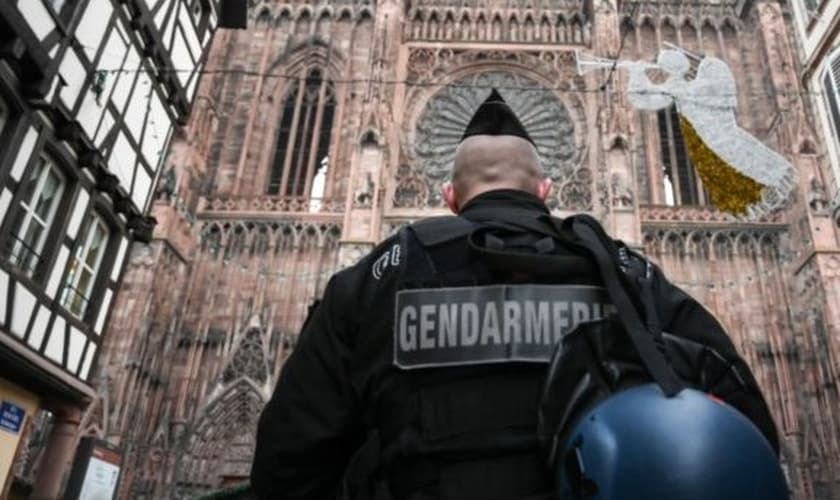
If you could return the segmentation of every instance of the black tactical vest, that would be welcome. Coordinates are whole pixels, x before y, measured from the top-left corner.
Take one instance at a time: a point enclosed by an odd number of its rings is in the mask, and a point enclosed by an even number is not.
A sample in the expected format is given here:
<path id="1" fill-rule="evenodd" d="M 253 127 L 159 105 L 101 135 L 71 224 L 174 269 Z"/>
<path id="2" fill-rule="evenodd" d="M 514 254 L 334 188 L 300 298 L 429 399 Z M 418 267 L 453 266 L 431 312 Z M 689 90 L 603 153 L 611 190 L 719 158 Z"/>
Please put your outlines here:
<path id="1" fill-rule="evenodd" d="M 549 356 L 555 339 L 544 323 L 545 314 L 590 315 L 607 313 L 599 299 L 597 271 L 588 260 L 572 253 L 549 235 L 553 232 L 530 212 L 520 218 L 525 226 L 507 223 L 476 224 L 460 217 L 430 218 L 401 231 L 401 266 L 391 325 L 394 360 L 377 393 L 370 419 L 379 436 L 381 472 L 394 499 L 507 499 L 552 498 L 553 480 L 537 445 L 537 406 Z M 577 287 L 566 293 L 581 293 L 584 299 L 547 305 L 540 287 L 559 283 Z M 517 310 L 534 318 L 529 324 L 523 319 L 518 332 L 512 322 Z M 550 336 L 550 346 L 544 351 L 540 342 L 548 342 Z M 549 260 L 555 268 L 544 268 Z"/>
<path id="2" fill-rule="evenodd" d="M 394 358 L 374 379 L 366 399 L 371 408 L 367 418 L 373 436 L 357 455 L 347 477 L 367 468 L 355 465 L 376 464 L 377 492 L 358 493 L 350 498 L 383 499 L 553 499 L 553 477 L 537 438 L 538 414 L 548 362 L 516 342 L 517 329 L 482 320 L 478 336 L 462 324 L 456 329 L 454 316 L 491 317 L 489 303 L 496 301 L 496 311 L 509 311 L 508 302 L 519 302 L 520 313 L 527 314 L 529 296 L 535 299 L 530 311 L 540 319 L 540 286 L 601 287 L 605 275 L 621 317 L 629 317 L 626 311 L 655 307 L 652 297 L 636 302 L 650 287 L 640 287 L 631 294 L 614 292 L 629 278 L 648 278 L 650 266 L 643 258 L 632 259 L 627 249 L 609 239 L 593 219 L 582 216 L 567 219 L 563 226 L 547 221 L 547 215 L 507 210 L 478 224 L 458 217 L 425 220 L 400 232 L 400 272 L 395 293 L 383 300 L 381 313 L 363 321 L 365 329 L 389 335 L 390 344 L 384 347 Z M 667 334 L 648 336 L 645 332 L 659 332 L 656 310 L 645 311 L 646 327 L 636 320 L 628 334 L 641 358 L 632 367 L 643 365 L 662 388 L 678 389 L 683 383 L 722 396 L 749 416 L 768 422 L 771 437 L 775 437 L 769 415 L 754 382 L 741 373 L 737 360 L 726 360 L 709 347 Z M 525 347 L 546 336 L 538 319 L 518 331 Z M 589 318 L 594 319 L 598 293 L 578 295 L 572 302 L 590 303 Z M 573 398 L 551 396 L 549 402 L 582 408 L 588 405 Z M 563 321 L 563 301 L 550 308 L 551 321 Z M 599 229 L 581 246 L 586 228 L 577 229 L 578 223 Z M 620 353 L 607 353 L 598 359 L 622 359 L 629 346 L 623 346 Z M 556 385 L 569 379 L 562 376 L 546 389 L 553 394 L 563 392 Z M 551 296 L 564 296 L 565 290 L 553 288 Z M 517 347 L 500 354 L 499 345 Z M 548 412 L 564 419 L 567 411 Z M 564 236 L 564 227 L 579 238 Z M 571 395 L 581 392 L 574 386 Z"/>

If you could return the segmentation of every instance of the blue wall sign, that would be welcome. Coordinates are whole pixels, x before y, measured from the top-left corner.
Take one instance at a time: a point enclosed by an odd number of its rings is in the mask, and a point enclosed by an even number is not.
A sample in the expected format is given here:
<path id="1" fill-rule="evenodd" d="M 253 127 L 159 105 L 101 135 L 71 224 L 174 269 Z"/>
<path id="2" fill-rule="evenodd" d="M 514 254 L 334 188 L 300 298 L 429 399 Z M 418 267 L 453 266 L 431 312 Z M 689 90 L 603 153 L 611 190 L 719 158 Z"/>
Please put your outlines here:
<path id="1" fill-rule="evenodd" d="M 0 429 L 15 433 L 19 432 L 24 421 L 26 410 L 23 408 L 7 401 L 2 401 L 0 404 Z"/>

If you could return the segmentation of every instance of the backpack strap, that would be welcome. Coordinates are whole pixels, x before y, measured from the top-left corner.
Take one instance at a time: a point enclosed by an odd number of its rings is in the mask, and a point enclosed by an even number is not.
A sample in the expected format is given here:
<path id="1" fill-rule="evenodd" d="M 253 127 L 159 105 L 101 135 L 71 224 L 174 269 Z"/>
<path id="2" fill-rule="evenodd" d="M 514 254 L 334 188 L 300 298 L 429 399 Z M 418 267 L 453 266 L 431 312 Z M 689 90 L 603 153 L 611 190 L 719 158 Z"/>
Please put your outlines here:
<path id="1" fill-rule="evenodd" d="M 421 245 L 427 248 L 443 244 L 468 235 L 476 226 L 476 224 L 464 218 L 456 216 L 444 216 L 424 219 L 413 224 L 409 228 L 415 234 Z"/>
<path id="2" fill-rule="evenodd" d="M 469 282 L 486 278 L 486 270 L 472 261 L 463 241 L 479 225 L 464 218 L 455 216 L 426 218 L 405 228 L 400 232 L 401 246 L 406 254 L 401 271 L 400 289 L 420 285 L 449 286 L 453 283 Z"/>
<path id="3" fill-rule="evenodd" d="M 598 222 L 588 215 L 578 215 L 564 220 L 561 225 L 571 230 L 580 240 L 580 244 L 590 251 L 596 261 L 602 277 L 621 321 L 638 352 L 640 358 L 654 380 L 668 397 L 673 397 L 686 386 L 673 370 L 657 343 L 662 344 L 662 333 L 653 314 L 653 318 L 648 318 L 648 326 L 643 323 L 625 288 L 620 279 L 616 262 L 619 258 L 617 244 L 606 235 Z M 652 297 L 643 292 L 642 300 L 646 308 L 655 313 Z M 643 290 L 650 285 L 650 275 L 638 280 Z M 558 220 L 552 219 L 557 225 L 559 232 L 562 228 Z M 649 328 L 657 328 L 653 332 Z"/>

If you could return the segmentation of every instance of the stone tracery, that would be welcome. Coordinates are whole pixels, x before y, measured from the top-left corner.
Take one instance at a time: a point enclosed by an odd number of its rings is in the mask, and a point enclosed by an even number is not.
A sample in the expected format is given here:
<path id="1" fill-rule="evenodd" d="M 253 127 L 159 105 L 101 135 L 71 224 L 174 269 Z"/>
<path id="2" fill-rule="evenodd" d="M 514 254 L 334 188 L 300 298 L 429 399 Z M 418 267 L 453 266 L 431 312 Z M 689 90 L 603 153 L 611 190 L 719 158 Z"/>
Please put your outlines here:
<path id="1" fill-rule="evenodd" d="M 473 72 L 452 80 L 429 98 L 418 114 L 416 129 L 407 131 L 402 148 L 409 163 L 401 165 L 397 171 L 394 207 L 440 206 L 439 186 L 450 172 L 456 144 L 473 111 L 493 87 L 498 88 L 511 106 L 517 113 L 536 144 L 548 175 L 558 183 L 557 191 L 550 203 L 570 209 L 586 210 L 591 207 L 591 172 L 581 165 L 584 152 L 579 144 L 587 129 L 583 120 L 584 113 L 578 97 L 569 91 L 583 84 L 569 74 L 569 54 L 546 52 L 535 53 L 459 51 L 420 49 L 411 53 L 409 64 L 409 74 L 422 81 L 450 66 L 456 68 L 498 60 L 507 64 L 515 63 L 510 72 L 496 71 Z M 519 64 L 542 69 L 551 78 L 566 77 L 556 87 L 565 97 L 560 100 L 553 89 L 539 83 L 519 68 Z M 565 105 L 571 102 L 572 114 Z"/>

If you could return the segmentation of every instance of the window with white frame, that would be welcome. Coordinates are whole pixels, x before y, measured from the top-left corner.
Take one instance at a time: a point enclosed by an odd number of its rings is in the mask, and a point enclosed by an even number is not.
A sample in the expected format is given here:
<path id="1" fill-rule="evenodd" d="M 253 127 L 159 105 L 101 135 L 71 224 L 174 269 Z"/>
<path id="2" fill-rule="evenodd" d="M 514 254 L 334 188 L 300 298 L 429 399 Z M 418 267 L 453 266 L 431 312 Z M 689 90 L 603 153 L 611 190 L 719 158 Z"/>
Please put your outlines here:
<path id="1" fill-rule="evenodd" d="M 831 121 L 834 128 L 834 136 L 836 141 L 840 144 L 840 49 L 833 52 L 828 58 L 824 69 L 823 80 L 823 85 Z"/>
<path id="2" fill-rule="evenodd" d="M 33 275 L 41 259 L 47 235 L 56 218 L 57 210 L 66 187 L 66 178 L 57 166 L 47 156 L 42 156 L 30 173 L 21 183 L 20 188 L 21 194 L 12 219 L 10 233 L 5 250 L 5 256 L 12 265 L 20 269 L 29 276 Z"/>
<path id="3" fill-rule="evenodd" d="M 109 229 L 102 217 L 95 213 L 91 213 L 86 220 L 76 244 L 76 249 L 70 263 L 70 267 L 62 290 L 61 303 L 70 313 L 82 319 L 88 308 L 94 289 L 94 285 L 100 269 L 110 233 Z"/>
<path id="4" fill-rule="evenodd" d="M 79 4 L 79 0 L 44 0 L 44 2 L 52 11 L 55 16 L 62 22 L 66 24 L 72 20 L 75 11 Z"/>

